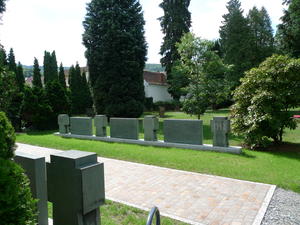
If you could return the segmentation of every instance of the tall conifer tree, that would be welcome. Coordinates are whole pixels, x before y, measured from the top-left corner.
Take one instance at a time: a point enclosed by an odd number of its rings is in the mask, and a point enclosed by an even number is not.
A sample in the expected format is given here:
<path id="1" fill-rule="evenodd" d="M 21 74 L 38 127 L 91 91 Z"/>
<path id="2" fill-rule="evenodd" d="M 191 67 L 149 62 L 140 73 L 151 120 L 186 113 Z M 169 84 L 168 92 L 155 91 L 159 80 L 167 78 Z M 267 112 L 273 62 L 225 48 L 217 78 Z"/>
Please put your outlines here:
<path id="1" fill-rule="evenodd" d="M 25 82 L 25 78 L 24 76 L 23 67 L 22 65 L 19 61 L 17 66 L 16 73 L 16 79 L 18 86 L 21 91 L 23 91 Z"/>
<path id="2" fill-rule="evenodd" d="M 38 61 L 35 57 L 34 59 L 33 74 L 33 86 L 38 88 L 42 88 L 43 87 L 41 78 L 41 74 Z"/>
<path id="3" fill-rule="evenodd" d="M 52 53 L 45 51 L 44 56 L 44 83 L 46 84 L 51 81 L 56 80 L 58 80 L 58 70 L 56 56 L 55 51 L 52 52 Z"/>
<path id="4" fill-rule="evenodd" d="M 241 4 L 239 0 L 230 0 L 227 4 L 228 13 L 223 16 L 223 21 L 219 31 L 220 35 L 221 50 L 223 54 L 225 64 L 234 64 L 234 70 L 229 78 L 232 83 L 235 88 L 239 83 L 240 78 L 244 76 L 245 71 L 251 68 L 251 63 L 250 59 L 251 53 L 251 34 L 247 19 L 243 15 L 243 11 L 241 8 Z"/>
<path id="5" fill-rule="evenodd" d="M 161 56 L 162 54 L 161 63 L 165 68 L 167 75 L 168 82 L 171 86 L 169 91 L 175 99 L 179 99 L 181 94 L 177 92 L 175 88 L 172 87 L 174 83 L 172 73 L 172 67 L 175 65 L 176 61 L 180 59 L 176 46 L 175 46 L 178 41 L 179 43 L 182 36 L 189 31 L 191 24 L 191 15 L 188 9 L 190 4 L 190 0 L 164 0 L 160 5 L 164 12 L 164 16 L 159 18 L 162 29 L 163 34 L 165 35 L 163 39 L 163 43 L 160 50 Z"/>
<path id="6" fill-rule="evenodd" d="M 263 6 L 260 11 L 259 9 L 258 11 L 257 7 L 253 7 L 249 12 L 248 16 L 247 16 L 251 32 L 251 47 L 252 45 L 251 52 L 252 50 L 251 59 L 251 66 L 255 67 L 257 66 L 268 57 L 271 56 L 274 51 L 274 44 L 273 29 L 271 24 L 271 20 L 266 9 Z"/>
<path id="7" fill-rule="evenodd" d="M 285 53 L 289 53 L 291 56 L 299 58 L 300 56 L 300 4 L 300 0 L 285 0 L 284 2 L 288 7 L 288 9 L 284 11 L 284 14 L 282 18 L 281 16 L 282 23 L 278 25 L 277 37 L 279 41 L 279 46 L 281 50 Z"/>
<path id="8" fill-rule="evenodd" d="M 17 72 L 17 64 L 16 64 L 14 52 L 12 48 L 11 48 L 9 53 L 8 56 L 8 60 L 7 58 L 8 63 L 8 67 L 9 71 L 11 71 L 15 73 Z"/>
<path id="9" fill-rule="evenodd" d="M 142 8 L 138 0 L 113 0 L 109 1 L 105 0 L 92 0 L 87 6 L 87 14 L 83 23 L 85 31 L 83 35 L 83 42 L 86 48 L 86 55 L 88 62 L 90 80 L 92 88 L 95 106 L 98 113 L 103 113 L 110 116 L 137 117 L 141 115 L 143 111 L 144 97 L 143 70 L 145 65 L 147 49 L 144 34 L 144 26 L 145 22 L 143 17 Z"/>
<path id="10" fill-rule="evenodd" d="M 64 68 L 62 63 L 61 63 L 59 68 L 59 72 L 58 77 L 59 77 L 59 81 L 63 88 L 66 89 L 66 82 Z"/>

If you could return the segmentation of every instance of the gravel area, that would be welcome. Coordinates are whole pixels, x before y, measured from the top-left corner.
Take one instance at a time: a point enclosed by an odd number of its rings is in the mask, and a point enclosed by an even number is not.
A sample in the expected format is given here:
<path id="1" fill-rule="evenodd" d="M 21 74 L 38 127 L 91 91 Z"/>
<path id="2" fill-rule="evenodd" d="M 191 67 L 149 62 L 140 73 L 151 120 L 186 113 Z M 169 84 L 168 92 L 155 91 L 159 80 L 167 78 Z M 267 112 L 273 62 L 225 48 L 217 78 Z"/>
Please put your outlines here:
<path id="1" fill-rule="evenodd" d="M 277 188 L 274 193 L 273 197 L 268 208 L 261 225 L 300 225 L 300 194 L 290 191 L 285 190 L 280 188 Z"/>

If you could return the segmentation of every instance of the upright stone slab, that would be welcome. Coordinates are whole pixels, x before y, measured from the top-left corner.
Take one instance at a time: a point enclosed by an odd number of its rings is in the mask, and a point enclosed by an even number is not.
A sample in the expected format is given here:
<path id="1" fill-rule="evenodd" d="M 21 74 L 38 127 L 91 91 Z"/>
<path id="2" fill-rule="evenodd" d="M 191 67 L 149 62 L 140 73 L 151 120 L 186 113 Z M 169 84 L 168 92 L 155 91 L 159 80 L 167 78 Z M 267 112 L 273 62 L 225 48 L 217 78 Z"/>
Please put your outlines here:
<path id="1" fill-rule="evenodd" d="M 99 206 L 103 204 L 105 199 L 104 182 L 104 170 L 103 163 L 97 163 L 97 154 L 73 150 L 51 155 L 51 163 L 47 164 L 48 191 L 49 201 L 53 203 L 53 225 L 100 225 L 100 215 Z"/>
<path id="2" fill-rule="evenodd" d="M 229 145 L 229 140 L 230 124 L 230 120 L 228 120 L 228 117 L 214 117 L 212 121 L 211 119 L 211 130 L 213 134 L 213 146 L 224 147 L 228 147 Z"/>
<path id="3" fill-rule="evenodd" d="M 144 127 L 144 140 L 147 141 L 157 141 L 157 132 L 159 129 L 159 119 L 154 116 L 145 116 L 143 123 Z"/>
<path id="4" fill-rule="evenodd" d="M 111 118 L 110 121 L 110 134 L 111 138 L 133 139 L 136 140 L 138 139 L 139 131 L 139 122 L 137 118 Z"/>
<path id="5" fill-rule="evenodd" d="M 191 144 L 198 145 L 202 145 L 203 141 L 203 121 L 201 120 L 182 120 L 166 119 L 168 120 L 164 120 L 164 141 L 167 142 L 174 143 Z"/>
<path id="6" fill-rule="evenodd" d="M 24 170 L 30 181 L 30 187 L 33 197 L 38 200 L 37 204 L 37 208 L 38 212 L 37 219 L 38 225 L 48 225 L 48 203 L 46 177 L 46 166 L 44 157 L 39 157 L 20 152 L 16 152 L 16 156 L 14 157 L 14 161 L 20 165 Z"/>
<path id="7" fill-rule="evenodd" d="M 107 136 L 106 132 L 106 128 L 108 124 L 107 119 L 108 118 L 104 115 L 96 115 L 94 119 L 94 124 L 96 128 L 96 136 L 101 137 L 105 137 Z"/>
<path id="8" fill-rule="evenodd" d="M 59 115 L 58 116 L 58 121 L 59 129 L 59 133 L 64 134 L 65 134 L 69 133 L 70 121 L 69 116 L 66 114 L 61 114 Z"/>
<path id="9" fill-rule="evenodd" d="M 71 134 L 80 135 L 87 135 L 92 136 L 93 132 L 92 131 L 92 118 L 90 117 L 71 117 L 70 120 L 70 130 Z"/>

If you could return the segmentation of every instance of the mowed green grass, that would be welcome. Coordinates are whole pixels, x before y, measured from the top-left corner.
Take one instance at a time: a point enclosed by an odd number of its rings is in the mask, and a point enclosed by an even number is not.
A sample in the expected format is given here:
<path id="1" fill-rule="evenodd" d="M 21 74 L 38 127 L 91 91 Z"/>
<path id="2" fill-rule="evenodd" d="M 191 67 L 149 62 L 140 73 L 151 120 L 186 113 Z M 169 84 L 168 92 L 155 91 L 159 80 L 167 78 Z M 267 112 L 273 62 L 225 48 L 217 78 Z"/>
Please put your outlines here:
<path id="1" fill-rule="evenodd" d="M 122 204 L 107 200 L 106 201 L 104 205 L 100 207 L 101 223 L 101 225 L 145 225 L 146 223 L 149 212 L 144 211 L 139 209 Z M 161 219 L 161 224 L 164 225 L 187 225 L 186 223 L 180 222 L 169 218 L 163 217 Z M 48 202 L 48 213 L 50 218 L 52 218 L 52 204 Z M 154 221 L 153 224 L 155 223 Z"/>
<path id="2" fill-rule="evenodd" d="M 285 139 L 288 143 L 282 146 L 276 146 L 268 151 L 253 151 L 244 149 L 242 154 L 238 155 L 223 153 L 189 150 L 185 149 L 165 148 L 125 144 L 73 139 L 63 138 L 53 135 L 54 131 L 40 132 L 34 132 L 16 135 L 18 142 L 64 150 L 76 149 L 78 150 L 94 152 L 103 157 L 111 158 L 165 167 L 207 174 L 217 175 L 227 177 L 258 182 L 273 184 L 283 188 L 292 190 L 300 193 L 300 126 L 295 130 L 286 130 Z M 217 113 L 213 112 L 208 112 L 202 118 L 204 122 L 204 130 L 210 131 L 209 124 L 209 120 Z M 167 113 L 167 118 L 190 118 L 183 113 Z M 231 145 L 237 144 L 241 142 L 241 137 L 232 136 Z M 211 134 L 205 134 L 205 143 L 211 143 Z M 220 111 L 218 115 L 227 115 L 227 111 Z"/>

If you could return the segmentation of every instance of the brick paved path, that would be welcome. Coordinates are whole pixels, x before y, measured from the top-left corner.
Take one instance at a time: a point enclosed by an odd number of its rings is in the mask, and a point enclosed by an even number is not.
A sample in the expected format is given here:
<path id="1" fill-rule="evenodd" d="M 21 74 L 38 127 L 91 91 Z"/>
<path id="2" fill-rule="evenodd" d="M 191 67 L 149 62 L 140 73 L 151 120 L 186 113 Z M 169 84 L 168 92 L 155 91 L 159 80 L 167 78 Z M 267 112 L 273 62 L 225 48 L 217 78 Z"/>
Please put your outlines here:
<path id="1" fill-rule="evenodd" d="M 148 210 L 155 205 L 159 207 L 161 214 L 176 219 L 192 224 L 207 225 L 259 225 L 264 215 L 273 193 L 276 186 L 265 184 L 238 180 L 170 169 L 104 158 L 99 158 L 99 162 L 104 162 L 105 174 L 105 182 L 106 198 L 115 201 L 123 203 L 143 209 Z M 21 151 L 42 156 L 48 156 L 52 152 L 56 152 L 59 150 L 37 147 L 23 144 L 19 144 L 17 151 Z"/>

